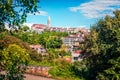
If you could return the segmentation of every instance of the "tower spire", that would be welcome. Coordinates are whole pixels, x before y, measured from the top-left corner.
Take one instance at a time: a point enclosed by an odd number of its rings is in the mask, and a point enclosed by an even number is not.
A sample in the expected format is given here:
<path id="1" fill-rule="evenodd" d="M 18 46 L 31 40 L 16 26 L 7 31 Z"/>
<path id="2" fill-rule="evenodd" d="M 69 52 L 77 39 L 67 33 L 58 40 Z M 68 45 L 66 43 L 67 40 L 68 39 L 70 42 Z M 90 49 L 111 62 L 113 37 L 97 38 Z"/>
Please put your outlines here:
<path id="1" fill-rule="evenodd" d="M 50 24 L 50 16 L 48 16 L 47 25 L 48 27 L 52 26 Z"/>

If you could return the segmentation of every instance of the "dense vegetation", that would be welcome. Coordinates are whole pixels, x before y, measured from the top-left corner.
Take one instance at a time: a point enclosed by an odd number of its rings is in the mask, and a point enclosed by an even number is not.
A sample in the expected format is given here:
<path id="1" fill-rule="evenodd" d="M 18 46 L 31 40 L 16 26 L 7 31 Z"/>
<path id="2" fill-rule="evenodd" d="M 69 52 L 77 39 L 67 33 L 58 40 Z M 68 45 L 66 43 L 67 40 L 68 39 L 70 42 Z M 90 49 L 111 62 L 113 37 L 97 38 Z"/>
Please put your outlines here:
<path id="1" fill-rule="evenodd" d="M 81 44 L 84 45 L 80 48 L 87 52 L 84 53 L 84 55 L 87 55 L 87 58 L 83 59 L 85 60 L 80 63 L 76 65 L 81 65 L 83 66 L 78 66 L 73 68 L 80 74 L 76 74 L 81 78 L 87 80 L 119 80 L 120 78 L 120 11 L 118 10 L 114 12 L 114 17 L 111 17 L 107 15 L 104 19 L 100 19 L 95 25 L 91 27 L 91 31 L 90 35 L 86 36 L 85 42 Z"/>
<path id="2" fill-rule="evenodd" d="M 45 32 L 41 34 L 38 34 L 34 32 L 30 32 L 24 31 L 25 30 L 21 28 L 21 29 L 16 32 L 17 31 L 12 31 L 10 32 L 6 30 L 2 32 L 1 31 L 0 38 L 0 45 L 1 43 L 0 47 L 1 51 L 7 48 L 12 44 L 16 44 L 14 45 L 19 46 L 23 49 L 25 49 L 27 54 L 30 54 L 28 55 L 29 61 L 29 63 L 27 64 L 35 66 L 35 65 L 38 66 L 52 66 L 54 67 L 50 70 L 52 71 L 51 74 L 55 74 L 53 70 L 57 68 L 61 74 L 60 77 L 64 76 L 62 79 L 66 76 L 64 74 L 64 73 L 67 74 L 68 77 L 68 73 L 71 73 L 72 75 L 72 72 L 68 70 L 67 70 L 68 72 L 66 72 L 66 69 L 69 69 L 67 68 L 63 69 L 64 71 L 62 74 L 61 71 L 61 70 L 63 67 L 62 61 L 64 61 L 67 67 L 68 64 L 68 66 L 71 65 L 70 67 L 73 66 L 69 63 L 65 62 L 63 58 L 64 56 L 69 57 L 71 56 L 71 53 L 70 52 L 66 52 L 64 51 L 64 47 L 62 47 L 62 43 L 60 42 L 59 45 L 61 46 L 57 47 L 58 46 L 50 47 L 44 47 L 47 48 L 47 55 L 43 55 L 39 54 L 35 51 L 30 48 L 29 45 L 31 43 L 26 43 L 27 41 L 27 39 L 23 39 L 28 36 L 22 37 L 24 34 L 30 35 L 33 34 L 31 35 L 35 35 L 37 36 L 33 36 L 35 37 L 30 39 L 33 40 L 36 38 L 37 40 L 37 38 L 40 39 L 44 39 L 40 37 L 44 37 L 45 40 L 47 37 L 43 35 L 53 36 L 52 37 L 54 38 L 53 39 L 57 37 L 59 37 L 59 39 L 61 42 L 61 37 L 68 35 L 66 33 L 54 32 Z M 54 41 L 55 43 L 47 45 L 50 46 L 54 44 L 56 45 L 56 44 L 58 45 L 57 41 Z M 49 38 L 51 39 L 49 39 L 47 40 L 51 40 L 52 38 Z M 4 58 L 0 59 L 3 60 L 4 60 Z M 5 67 L 1 65 L 2 66 L 1 68 Z M 21 38 L 19 37 L 21 34 Z M 40 43 L 36 43 L 34 44 L 38 44 Z M 45 45 L 43 44 L 43 46 L 47 46 Z M 18 74 L 20 73 L 15 73 Z M 59 75 L 55 76 L 56 77 Z M 3 68 L 2 70 L 4 70 Z M 69 78 L 67 79 L 69 80 Z M 23 41 L 24 40 L 26 41 Z M 62 66 L 59 66 L 60 65 Z"/>
<path id="3" fill-rule="evenodd" d="M 51 32 L 46 31 L 41 34 L 39 34 L 35 32 L 32 31 L 26 32 L 22 29 L 23 30 L 18 30 L 18 31 L 13 33 L 12 35 L 30 44 L 40 44 L 45 48 L 60 48 L 62 44 L 62 42 L 61 38 L 68 35 L 67 33 L 61 32 L 53 32 L 55 31 Z"/>
<path id="4" fill-rule="evenodd" d="M 24 22 L 25 22 L 27 15 L 27 13 L 33 13 L 37 11 L 37 4 L 38 0 L 0 0 L 0 28 L 3 28 L 6 22 L 7 23 L 10 25 L 18 25 Z"/>
<path id="5" fill-rule="evenodd" d="M 10 29 L 10 32 L 7 32 L 5 29 L 5 25 L 8 24 L 10 28 L 14 28 L 15 30 L 15 25 L 19 25 L 24 22 L 25 22 L 27 15 L 27 13 L 32 13 L 37 11 L 37 4 L 38 0 L 0 0 L 0 80 L 22 80 L 23 78 L 23 76 L 25 72 L 26 66 L 28 63 L 30 57 L 29 56 L 29 51 L 27 46 L 26 43 L 16 38 L 9 35 L 11 31 Z M 4 71 L 6 72 L 6 76 L 2 75 L 1 77 L 1 72 L 2 72 Z M 5 32 L 2 32 L 3 31 Z"/>
<path id="6" fill-rule="evenodd" d="M 0 66 L 1 70 L 5 70 L 7 74 L 6 73 L 6 77 L 1 78 L 0 76 L 0 80 L 6 79 L 13 80 L 21 80 L 25 77 L 23 75 L 25 72 L 26 66 L 28 63 L 29 59 L 29 55 L 26 50 L 27 49 L 23 49 L 19 46 L 15 44 L 10 44 L 8 47 L 0 51 Z"/>
<path id="7" fill-rule="evenodd" d="M 1 77 L 0 75 L 0 80 L 7 79 L 11 80 L 15 79 L 19 79 L 20 80 L 24 77 L 23 74 L 25 73 L 26 65 L 28 65 L 28 63 L 30 59 L 30 55 L 29 54 L 33 51 L 29 48 L 28 44 L 17 38 L 13 36 L 10 36 L 6 30 L 5 32 L 1 32 L 0 37 L 0 72 L 3 71 L 5 71 L 7 73 L 6 76 L 7 77 Z"/>

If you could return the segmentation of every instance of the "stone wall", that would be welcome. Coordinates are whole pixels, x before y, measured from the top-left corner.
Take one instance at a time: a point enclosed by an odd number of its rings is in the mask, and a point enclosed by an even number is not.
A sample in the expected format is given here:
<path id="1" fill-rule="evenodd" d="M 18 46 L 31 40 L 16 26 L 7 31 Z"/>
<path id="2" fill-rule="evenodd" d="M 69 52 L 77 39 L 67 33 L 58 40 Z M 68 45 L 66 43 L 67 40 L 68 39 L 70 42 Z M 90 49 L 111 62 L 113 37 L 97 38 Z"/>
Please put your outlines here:
<path id="1" fill-rule="evenodd" d="M 38 75 L 47 77 L 51 77 L 50 76 L 48 72 L 51 67 L 43 66 L 28 66 L 26 72 L 28 74 Z"/>

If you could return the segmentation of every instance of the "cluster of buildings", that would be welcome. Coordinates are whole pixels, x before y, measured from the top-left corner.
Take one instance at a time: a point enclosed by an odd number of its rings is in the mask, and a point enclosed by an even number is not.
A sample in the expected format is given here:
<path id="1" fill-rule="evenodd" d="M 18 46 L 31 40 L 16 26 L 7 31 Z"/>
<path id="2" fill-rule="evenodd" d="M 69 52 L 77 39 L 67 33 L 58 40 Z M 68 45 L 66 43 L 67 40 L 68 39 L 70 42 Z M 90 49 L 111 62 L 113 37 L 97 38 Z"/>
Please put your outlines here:
<path id="1" fill-rule="evenodd" d="M 50 31 L 63 32 L 72 33 L 76 33 L 80 31 L 82 29 L 80 28 L 69 28 L 55 27 L 48 27 L 48 25 L 40 24 L 34 24 L 31 26 L 31 30 L 36 32 L 40 34 L 41 33 L 45 31 Z"/>
<path id="2" fill-rule="evenodd" d="M 82 60 L 82 54 L 81 56 L 82 51 L 80 49 L 79 51 L 80 43 L 81 42 L 85 41 L 84 40 L 84 35 L 87 34 L 88 34 L 88 32 L 86 33 L 78 32 L 80 33 L 72 34 L 68 35 L 70 36 L 64 37 L 62 39 L 64 46 L 68 47 L 67 48 L 66 51 L 70 51 L 72 56 L 72 62 L 77 61 L 75 60 L 80 61 Z"/>
<path id="3" fill-rule="evenodd" d="M 70 28 L 56 27 L 52 27 L 50 23 L 50 17 L 48 17 L 47 24 L 48 25 L 42 24 L 34 24 L 31 26 L 31 30 L 37 32 L 37 33 L 41 33 L 45 31 L 50 31 L 63 32 L 72 33 L 76 33 L 80 31 L 82 31 L 86 33 L 90 31 L 89 30 L 84 28 Z M 87 32 L 87 30 L 88 30 L 88 31 Z"/>
<path id="4" fill-rule="evenodd" d="M 89 34 L 90 30 L 85 28 L 66 28 L 58 27 L 60 28 L 56 27 L 51 27 L 50 22 L 50 17 L 48 17 L 47 24 L 48 25 L 42 24 L 34 24 L 31 26 L 31 30 L 36 32 L 40 34 L 45 31 L 52 31 L 61 32 L 65 32 L 69 33 L 69 36 L 65 37 L 62 38 L 63 45 L 67 47 L 66 51 L 70 51 L 72 56 L 72 60 L 73 62 L 77 60 L 79 61 L 83 60 L 81 58 L 81 52 L 83 51 L 79 50 L 78 49 L 80 45 L 80 42 L 84 41 L 84 36 L 85 34 Z M 43 49 L 41 45 L 30 45 L 31 48 L 37 51 L 37 52 L 42 54 L 42 55 L 46 54 L 46 50 L 44 48 Z"/>

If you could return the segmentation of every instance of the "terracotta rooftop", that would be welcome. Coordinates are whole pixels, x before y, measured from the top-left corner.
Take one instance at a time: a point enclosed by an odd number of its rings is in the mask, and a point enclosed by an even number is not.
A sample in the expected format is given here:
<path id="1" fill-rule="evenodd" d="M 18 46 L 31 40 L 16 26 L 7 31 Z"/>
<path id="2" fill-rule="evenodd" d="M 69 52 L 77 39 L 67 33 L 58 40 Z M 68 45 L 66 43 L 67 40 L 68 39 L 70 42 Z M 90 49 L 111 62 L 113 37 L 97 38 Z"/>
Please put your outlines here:
<path id="1" fill-rule="evenodd" d="M 31 48 L 41 48 L 43 46 L 39 45 L 30 45 Z"/>
<path id="2" fill-rule="evenodd" d="M 79 54 L 83 51 L 81 50 L 77 50 L 77 52 L 76 50 L 74 54 Z"/>
<path id="3" fill-rule="evenodd" d="M 45 27 L 47 26 L 43 24 L 33 24 L 32 27 L 40 28 Z"/>

